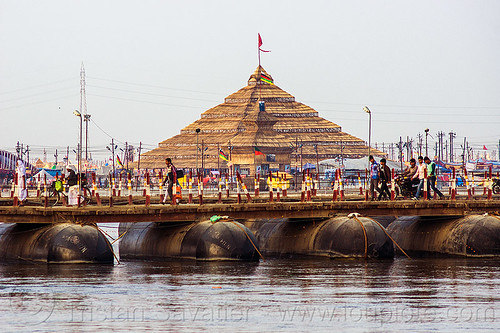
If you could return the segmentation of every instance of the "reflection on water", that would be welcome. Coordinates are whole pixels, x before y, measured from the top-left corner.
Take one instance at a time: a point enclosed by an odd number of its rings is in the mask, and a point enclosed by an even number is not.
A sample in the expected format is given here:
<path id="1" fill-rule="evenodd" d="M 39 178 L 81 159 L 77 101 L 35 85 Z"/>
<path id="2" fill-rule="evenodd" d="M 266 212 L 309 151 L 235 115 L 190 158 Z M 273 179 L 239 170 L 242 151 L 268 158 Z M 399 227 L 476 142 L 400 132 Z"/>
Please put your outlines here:
<path id="1" fill-rule="evenodd" d="M 397 258 L 386 261 L 329 260 L 325 259 L 269 260 L 260 263 L 175 261 L 159 262 L 126 262 L 113 266 L 84 265 L 0 264 L 0 326 L 3 331 L 85 331 L 134 330 L 241 331 L 309 331 L 313 328 L 323 331 L 339 330 L 348 331 L 398 331 L 410 329 L 421 331 L 444 329 L 450 331 L 500 329 L 500 259 L 451 259 L 435 258 L 415 259 Z"/>

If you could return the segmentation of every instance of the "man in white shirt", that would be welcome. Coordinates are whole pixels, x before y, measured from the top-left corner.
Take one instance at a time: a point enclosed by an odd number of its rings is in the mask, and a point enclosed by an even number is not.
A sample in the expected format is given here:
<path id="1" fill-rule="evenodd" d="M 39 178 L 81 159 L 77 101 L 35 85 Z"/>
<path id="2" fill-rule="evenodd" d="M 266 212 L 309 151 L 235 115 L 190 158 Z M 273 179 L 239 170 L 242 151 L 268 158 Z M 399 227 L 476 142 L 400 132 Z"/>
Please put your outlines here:
<path id="1" fill-rule="evenodd" d="M 419 161 L 417 172 L 413 175 L 412 180 L 418 177 L 419 181 L 420 181 L 418 187 L 415 197 L 411 198 L 414 200 L 418 200 L 419 197 L 424 185 L 425 173 L 427 169 L 426 165 L 422 156 L 418 156 L 418 163 Z"/>

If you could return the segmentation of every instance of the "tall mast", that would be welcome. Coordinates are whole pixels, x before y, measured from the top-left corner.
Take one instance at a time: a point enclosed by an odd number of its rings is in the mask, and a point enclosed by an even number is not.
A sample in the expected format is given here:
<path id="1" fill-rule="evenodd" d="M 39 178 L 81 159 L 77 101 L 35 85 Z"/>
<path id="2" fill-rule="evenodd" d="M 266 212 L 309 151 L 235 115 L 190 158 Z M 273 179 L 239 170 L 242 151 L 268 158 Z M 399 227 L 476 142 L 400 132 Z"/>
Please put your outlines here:
<path id="1" fill-rule="evenodd" d="M 85 121 L 85 159 L 87 162 L 88 158 L 88 122 L 90 118 L 90 114 L 89 116 L 87 112 L 86 95 L 85 88 L 86 84 L 85 79 L 85 70 L 83 62 L 82 62 L 81 66 L 80 77 L 80 87 L 81 85 L 80 92 L 80 112 L 83 116 L 83 120 Z M 82 147 L 79 148 L 82 149 Z"/>

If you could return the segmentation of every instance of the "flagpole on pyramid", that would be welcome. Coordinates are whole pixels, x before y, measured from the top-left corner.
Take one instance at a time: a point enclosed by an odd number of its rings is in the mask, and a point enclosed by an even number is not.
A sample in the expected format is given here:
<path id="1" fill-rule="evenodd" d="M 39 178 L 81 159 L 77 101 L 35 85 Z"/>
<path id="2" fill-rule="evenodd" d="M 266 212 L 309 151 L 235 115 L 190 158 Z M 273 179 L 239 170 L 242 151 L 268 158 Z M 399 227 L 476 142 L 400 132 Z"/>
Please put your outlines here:
<path id="1" fill-rule="evenodd" d="M 260 54 L 261 52 L 260 47 L 262 43 L 262 41 L 259 32 L 258 37 L 258 69 L 259 69 L 258 73 L 259 77 L 255 78 L 257 79 L 256 84 L 260 85 L 259 86 L 259 103 L 261 100 L 261 84 L 260 80 L 261 68 L 261 59 Z"/>
<path id="2" fill-rule="evenodd" d="M 261 52 L 260 48 L 262 44 L 262 40 L 259 32 L 258 34 L 258 60 L 259 70 L 260 70 L 261 63 L 260 50 Z"/>

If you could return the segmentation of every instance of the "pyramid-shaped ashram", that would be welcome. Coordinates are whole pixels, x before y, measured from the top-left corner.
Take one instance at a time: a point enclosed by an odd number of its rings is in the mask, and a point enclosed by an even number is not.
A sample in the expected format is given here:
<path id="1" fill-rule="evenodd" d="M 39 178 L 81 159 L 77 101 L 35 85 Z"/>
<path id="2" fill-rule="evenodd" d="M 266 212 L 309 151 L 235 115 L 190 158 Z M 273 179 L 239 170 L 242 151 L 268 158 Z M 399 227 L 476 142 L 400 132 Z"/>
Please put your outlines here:
<path id="1" fill-rule="evenodd" d="M 269 170 L 287 171 L 308 163 L 316 165 L 318 160 L 337 158 L 357 158 L 368 155 L 368 147 L 365 141 L 341 131 L 341 126 L 320 117 L 317 111 L 306 105 L 296 101 L 294 97 L 274 84 L 272 77 L 260 65 L 248 79 L 248 85 L 225 98 L 224 102 L 202 113 L 200 119 L 183 128 L 179 134 L 159 143 L 159 147 L 141 155 L 141 168 L 164 168 L 164 158 L 170 157 L 177 168 L 202 168 L 207 171 L 219 169 L 223 172 L 227 172 L 231 163 L 241 174 L 254 175 L 258 169 L 265 175 Z M 218 156 L 220 148 L 230 159 L 229 163 Z M 383 153 L 372 148 L 371 152 L 375 155 L 383 155 Z M 255 148 L 261 151 L 265 155 L 255 155 Z"/>

